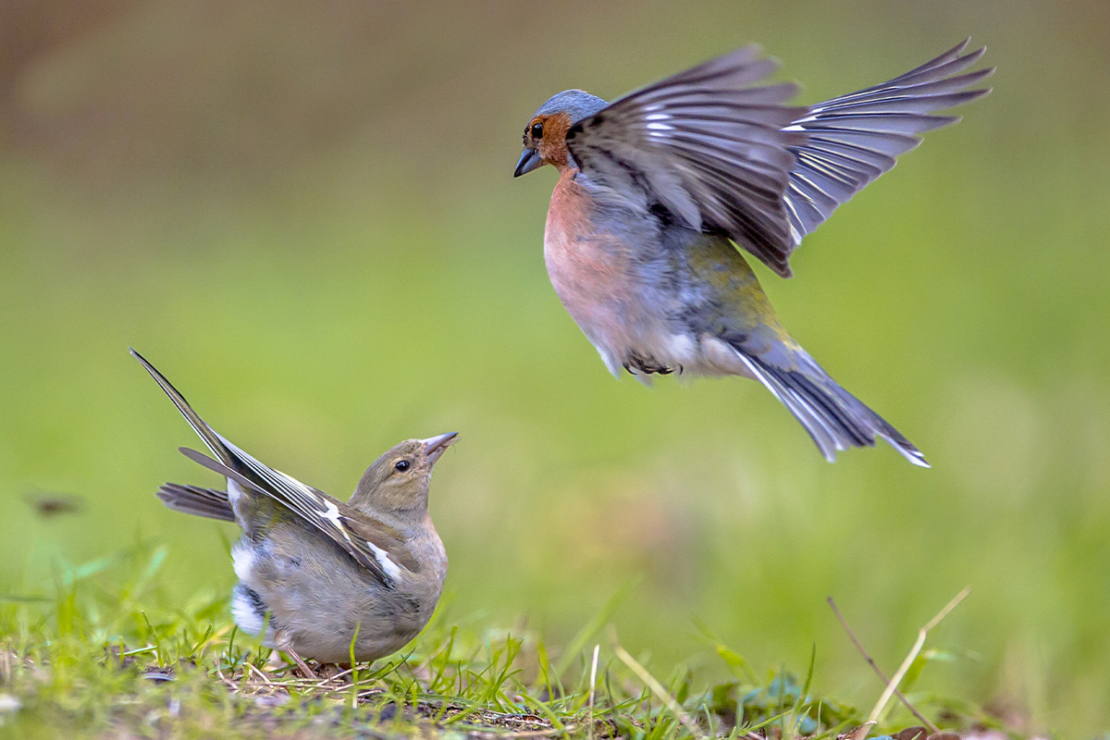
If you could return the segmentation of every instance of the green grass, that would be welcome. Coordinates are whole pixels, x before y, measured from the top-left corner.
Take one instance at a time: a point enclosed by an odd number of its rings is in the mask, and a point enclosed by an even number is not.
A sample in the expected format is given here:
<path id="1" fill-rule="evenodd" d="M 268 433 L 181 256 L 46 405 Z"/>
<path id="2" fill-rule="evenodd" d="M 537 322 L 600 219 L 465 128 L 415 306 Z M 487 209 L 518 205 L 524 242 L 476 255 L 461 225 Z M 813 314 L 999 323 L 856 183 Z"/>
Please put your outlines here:
<path id="1" fill-rule="evenodd" d="M 525 628 L 501 629 L 484 626 L 481 619 L 458 619 L 449 603 L 443 603 L 424 632 L 400 653 L 371 665 L 318 667 L 319 676 L 308 679 L 228 621 L 226 599 L 205 592 L 178 606 L 166 600 L 159 583 L 167 549 L 138 544 L 107 557 L 75 566 L 58 562 L 51 589 L 0 596 L 0 736 L 25 738 L 176 737 L 186 738 L 319 737 L 621 737 L 637 740 L 719 737 L 833 738 L 862 724 L 867 714 L 836 700 L 836 686 L 822 692 L 813 683 L 816 648 L 808 665 L 758 672 L 703 625 L 691 625 L 703 650 L 665 673 L 651 676 L 651 655 L 631 656 L 621 645 L 611 619 L 632 583 L 583 626 L 564 651 L 545 643 L 543 637 Z M 933 655 L 917 659 L 902 685 L 909 699 L 946 729 L 997 728 L 1001 724 L 970 704 L 911 692 L 912 684 Z M 891 707 L 871 736 L 917 724 L 902 707 Z M 708 683 L 704 677 L 711 662 L 729 674 L 727 679 Z M 876 696 L 884 686 L 877 680 L 872 687 Z"/>

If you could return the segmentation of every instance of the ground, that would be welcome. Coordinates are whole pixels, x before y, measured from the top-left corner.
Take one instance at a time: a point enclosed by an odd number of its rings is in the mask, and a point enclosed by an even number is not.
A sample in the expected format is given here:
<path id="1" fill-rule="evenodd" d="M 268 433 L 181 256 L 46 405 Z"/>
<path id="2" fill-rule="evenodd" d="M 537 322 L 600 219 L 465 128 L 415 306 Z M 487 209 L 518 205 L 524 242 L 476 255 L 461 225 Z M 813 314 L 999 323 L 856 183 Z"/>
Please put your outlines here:
<path id="1" fill-rule="evenodd" d="M 523 628 L 514 632 L 449 624 L 450 609 L 442 609 L 418 639 L 399 654 L 370 665 L 350 667 L 310 664 L 317 675 L 304 677 L 280 654 L 267 650 L 228 621 L 225 599 L 197 600 L 184 606 L 159 604 L 153 586 L 164 552 L 137 549 L 126 554 L 131 575 L 119 581 L 94 578 L 107 565 L 97 562 L 59 573 L 56 595 L 6 594 L 0 602 L 0 737 L 133 738 L 375 737 L 469 738 L 622 737 L 638 740 L 720 737 L 874 738 L 892 734 L 899 740 L 938 738 L 937 727 L 963 735 L 1002 737 L 1002 722 L 969 703 L 911 693 L 912 684 L 929 661 L 929 653 L 911 654 L 898 678 L 906 700 L 922 715 L 920 723 L 894 699 L 868 713 L 821 696 L 812 685 L 813 663 L 796 674 L 782 668 L 761 678 L 741 657 L 704 628 L 705 653 L 731 677 L 707 682 L 695 660 L 657 679 L 648 655 L 633 656 L 624 649 L 611 622 L 615 601 L 594 617 L 563 649 L 556 649 Z M 876 681 L 876 697 L 885 685 Z"/>

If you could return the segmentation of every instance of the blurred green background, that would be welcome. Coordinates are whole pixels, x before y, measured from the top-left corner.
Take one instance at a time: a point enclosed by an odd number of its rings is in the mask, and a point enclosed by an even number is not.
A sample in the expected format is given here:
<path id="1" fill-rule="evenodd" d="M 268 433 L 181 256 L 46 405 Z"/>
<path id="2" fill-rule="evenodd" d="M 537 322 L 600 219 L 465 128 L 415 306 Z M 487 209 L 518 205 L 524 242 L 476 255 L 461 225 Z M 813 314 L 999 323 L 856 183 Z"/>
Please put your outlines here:
<path id="1" fill-rule="evenodd" d="M 226 3 L 173 0 L 23 0 L 0 4 L 0 587 L 14 592 L 41 590 L 59 556 L 79 563 L 145 538 L 170 545 L 164 589 L 175 600 L 233 584 L 225 543 L 233 528 L 168 512 L 151 494 L 163 480 L 213 484 L 217 479 L 174 451 L 198 441 L 125 348 L 135 346 L 168 375 L 217 429 L 265 461 L 342 497 L 379 452 L 403 438 L 460 430 L 461 442 L 437 469 L 431 507 L 451 557 L 452 618 L 522 626 L 563 642 L 626 581 L 643 578 L 615 617 L 623 640 L 661 671 L 701 651 L 690 617 L 701 618 L 759 669 L 804 668 L 816 641 L 818 686 L 841 699 L 868 705 L 881 689 L 824 604 L 832 594 L 881 665 L 892 671 L 922 624 L 966 583 L 974 593 L 937 631 L 937 644 L 978 655 L 927 670 L 923 688 L 987 702 L 1037 726 L 1086 737 L 1110 728 L 1110 282 L 1109 5 L 1102 1 L 565 3 Z M 830 373 L 922 447 L 935 468 L 918 471 L 886 446 L 825 463 L 792 417 L 761 387 L 748 381 L 659 382 L 653 391 L 612 379 L 548 286 L 540 246 L 553 170 L 513 181 L 521 131 L 533 110 L 555 91 L 579 86 L 607 98 L 753 40 L 784 61 L 781 78 L 802 81 L 807 104 L 899 75 L 971 34 L 998 68 L 992 96 L 967 107 L 961 125 L 939 131 L 804 243 L 788 282 L 757 268 L 785 324 Z M 82 513 L 43 520 L 25 502 L 33 490 L 84 496 Z"/>

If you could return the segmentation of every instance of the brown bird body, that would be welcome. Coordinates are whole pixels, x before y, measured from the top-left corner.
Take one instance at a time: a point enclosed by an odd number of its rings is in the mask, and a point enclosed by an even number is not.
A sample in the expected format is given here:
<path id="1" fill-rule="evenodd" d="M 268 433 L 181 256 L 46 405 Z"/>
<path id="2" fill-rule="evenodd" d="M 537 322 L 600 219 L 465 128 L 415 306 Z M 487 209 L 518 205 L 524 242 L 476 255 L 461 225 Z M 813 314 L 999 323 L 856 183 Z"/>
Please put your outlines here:
<path id="1" fill-rule="evenodd" d="M 441 595 L 449 560 L 428 512 L 428 493 L 433 466 L 458 435 L 453 433 L 402 442 L 383 454 L 366 470 L 349 502 L 339 501 L 257 461 L 211 429 L 154 367 L 132 351 L 171 399 L 217 459 L 183 448 L 184 455 L 226 477 L 227 491 L 170 483 L 163 485 L 157 494 L 171 510 L 237 523 L 244 533 L 231 549 L 238 582 L 232 593 L 231 612 L 240 630 L 261 637 L 264 645 L 289 652 L 307 672 L 301 656 L 327 663 L 376 660 L 399 650 L 427 624 Z"/>

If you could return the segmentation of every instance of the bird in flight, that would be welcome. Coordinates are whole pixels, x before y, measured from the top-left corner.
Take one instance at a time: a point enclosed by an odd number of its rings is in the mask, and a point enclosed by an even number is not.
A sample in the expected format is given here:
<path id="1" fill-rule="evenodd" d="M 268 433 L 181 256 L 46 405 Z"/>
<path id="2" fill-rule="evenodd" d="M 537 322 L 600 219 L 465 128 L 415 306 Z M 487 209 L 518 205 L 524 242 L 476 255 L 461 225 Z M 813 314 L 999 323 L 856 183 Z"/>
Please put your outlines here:
<path id="1" fill-rule="evenodd" d="M 784 329 L 740 249 L 756 257 L 783 278 L 792 276 L 788 258 L 801 241 L 861 189 L 894 166 L 896 157 L 919 144 L 919 134 L 958 121 L 958 117 L 934 114 L 989 94 L 989 89 L 968 89 L 992 74 L 993 68 L 964 72 L 984 54 L 983 48 L 967 52 L 968 39 L 930 62 L 887 82 L 805 108 L 788 105 L 797 88 L 791 84 L 760 84 L 777 66 L 754 46 L 736 50 L 609 102 L 580 90 L 566 90 L 547 100 L 528 121 L 515 177 L 552 164 L 560 173 L 545 222 L 544 254 L 549 277 L 561 301 L 615 376 L 622 368 L 646 383 L 652 374 L 737 375 L 759 380 L 798 419 L 828 461 L 850 446 L 871 446 L 881 437 L 915 465 L 929 467 L 922 453 L 890 424 L 838 385 Z"/>

